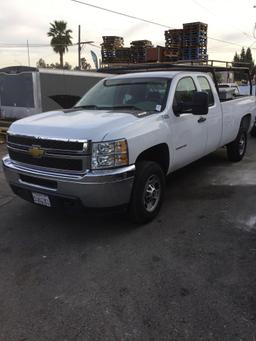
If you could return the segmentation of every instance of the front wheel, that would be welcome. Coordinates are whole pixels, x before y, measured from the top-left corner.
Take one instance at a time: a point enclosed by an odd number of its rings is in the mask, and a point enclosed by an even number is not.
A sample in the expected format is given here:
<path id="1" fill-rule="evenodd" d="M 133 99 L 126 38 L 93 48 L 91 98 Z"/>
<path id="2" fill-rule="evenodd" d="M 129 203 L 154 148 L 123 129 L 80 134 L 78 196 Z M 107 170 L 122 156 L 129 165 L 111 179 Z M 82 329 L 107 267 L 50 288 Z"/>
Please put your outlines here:
<path id="1" fill-rule="evenodd" d="M 237 162 L 243 159 L 244 156 L 246 152 L 247 142 L 247 133 L 245 130 L 241 129 L 240 129 L 238 134 L 235 140 L 227 145 L 227 151 L 228 159 L 233 162 Z"/>
<path id="2" fill-rule="evenodd" d="M 129 207 L 129 215 L 131 220 L 136 223 L 145 223 L 153 219 L 158 213 L 161 207 L 163 199 L 165 187 L 165 177 L 163 172 L 160 166 L 156 162 L 146 161 L 141 161 L 136 166 L 136 173 L 132 196 Z"/>

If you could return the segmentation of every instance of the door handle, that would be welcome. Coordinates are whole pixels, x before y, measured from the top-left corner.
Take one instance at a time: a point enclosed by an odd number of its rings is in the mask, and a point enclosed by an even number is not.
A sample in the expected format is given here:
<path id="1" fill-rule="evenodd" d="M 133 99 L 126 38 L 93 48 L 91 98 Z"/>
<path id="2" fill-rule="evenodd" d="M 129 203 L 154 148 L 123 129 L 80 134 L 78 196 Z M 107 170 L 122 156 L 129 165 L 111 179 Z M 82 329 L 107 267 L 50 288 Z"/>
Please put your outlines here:
<path id="1" fill-rule="evenodd" d="M 201 123 L 206 121 L 206 118 L 205 117 L 201 117 L 198 119 L 198 123 Z"/>

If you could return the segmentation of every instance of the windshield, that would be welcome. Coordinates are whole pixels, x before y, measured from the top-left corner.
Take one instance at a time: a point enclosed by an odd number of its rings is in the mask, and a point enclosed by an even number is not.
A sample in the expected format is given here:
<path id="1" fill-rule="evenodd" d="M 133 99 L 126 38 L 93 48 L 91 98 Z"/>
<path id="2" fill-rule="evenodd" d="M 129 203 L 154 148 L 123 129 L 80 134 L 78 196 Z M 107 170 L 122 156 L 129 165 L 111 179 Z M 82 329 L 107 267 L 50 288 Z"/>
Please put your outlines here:
<path id="1" fill-rule="evenodd" d="M 97 84 L 77 103 L 75 107 L 81 107 L 91 109 L 113 109 L 111 110 L 120 109 L 133 109 L 143 111 L 162 111 L 165 107 L 171 80 L 166 78 L 147 77 L 147 78 L 108 79 L 102 81 Z"/>
<path id="2" fill-rule="evenodd" d="M 24 73 L 12 75 L 7 74 L 3 73 L 0 73 L 0 105 L 4 106 L 17 107 L 22 107 L 31 108 L 35 106 L 34 101 L 33 86 L 32 73 Z"/>

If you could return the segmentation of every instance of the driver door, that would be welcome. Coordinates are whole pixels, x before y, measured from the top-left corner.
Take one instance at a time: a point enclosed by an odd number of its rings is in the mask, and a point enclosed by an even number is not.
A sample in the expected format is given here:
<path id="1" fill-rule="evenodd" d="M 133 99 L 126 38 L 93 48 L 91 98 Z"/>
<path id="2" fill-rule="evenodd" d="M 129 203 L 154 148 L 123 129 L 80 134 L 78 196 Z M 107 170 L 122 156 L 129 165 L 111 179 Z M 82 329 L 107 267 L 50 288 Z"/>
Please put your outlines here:
<path id="1" fill-rule="evenodd" d="M 174 149 L 173 170 L 180 168 L 200 158 L 205 154 L 207 139 L 207 134 L 206 115 L 200 116 L 192 114 L 192 102 L 193 94 L 198 90 L 192 77 L 187 76 L 180 79 L 177 84 L 173 101 L 173 112 L 174 118 L 172 124 L 172 140 L 174 144 Z M 183 108 L 179 114 L 175 113 L 177 108 Z"/>

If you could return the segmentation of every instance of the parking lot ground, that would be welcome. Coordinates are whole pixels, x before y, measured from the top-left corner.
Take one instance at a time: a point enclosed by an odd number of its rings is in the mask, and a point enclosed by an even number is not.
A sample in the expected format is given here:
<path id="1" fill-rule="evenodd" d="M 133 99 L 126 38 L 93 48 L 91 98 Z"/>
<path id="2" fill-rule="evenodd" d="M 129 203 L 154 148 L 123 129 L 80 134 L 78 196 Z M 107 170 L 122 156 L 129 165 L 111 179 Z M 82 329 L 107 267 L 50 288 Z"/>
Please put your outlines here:
<path id="1" fill-rule="evenodd" d="M 116 340 L 227 341 L 256 341 L 256 139 L 250 139 L 247 154 L 242 162 L 234 164 L 227 162 L 224 148 L 169 176 L 165 201 L 159 216 L 155 221 L 140 227 L 134 227 L 122 212 L 102 212 L 86 210 L 61 210 L 45 209 L 28 203 L 14 196 L 5 182 L 2 169 L 0 175 L 0 341 L 91 340 Z M 0 145 L 0 155 L 5 154 L 5 147 Z"/>

